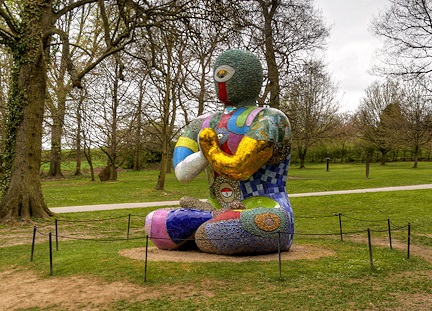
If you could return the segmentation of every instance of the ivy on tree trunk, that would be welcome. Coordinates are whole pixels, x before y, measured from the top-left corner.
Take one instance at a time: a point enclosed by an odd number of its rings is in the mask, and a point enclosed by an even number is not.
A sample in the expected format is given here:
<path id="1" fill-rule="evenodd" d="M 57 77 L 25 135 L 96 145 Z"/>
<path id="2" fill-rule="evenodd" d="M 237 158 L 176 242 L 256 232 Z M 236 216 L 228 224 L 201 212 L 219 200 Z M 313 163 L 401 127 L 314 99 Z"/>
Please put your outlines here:
<path id="1" fill-rule="evenodd" d="M 16 36 L 12 49 L 14 64 L 11 80 L 6 130 L 8 136 L 5 147 L 5 154 L 4 175 L 2 181 L 3 196 L 0 205 L 0 221 L 4 223 L 19 220 L 27 221 L 34 217 L 46 219 L 53 214 L 47 207 L 43 197 L 39 174 L 40 170 L 42 137 L 42 127 L 46 89 L 46 60 L 42 35 L 43 31 L 50 23 L 50 15 L 49 6 L 44 6 L 36 1 L 30 1 L 23 7 L 22 22 L 20 26 L 21 36 Z"/>

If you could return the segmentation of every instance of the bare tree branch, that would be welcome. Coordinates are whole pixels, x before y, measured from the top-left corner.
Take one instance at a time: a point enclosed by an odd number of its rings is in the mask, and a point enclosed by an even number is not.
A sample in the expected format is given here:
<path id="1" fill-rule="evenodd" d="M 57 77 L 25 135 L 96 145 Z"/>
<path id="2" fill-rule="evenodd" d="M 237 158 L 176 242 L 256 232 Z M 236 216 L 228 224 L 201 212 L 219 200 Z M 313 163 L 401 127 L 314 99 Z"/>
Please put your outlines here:
<path id="1" fill-rule="evenodd" d="M 99 0 L 78 0 L 80 1 L 73 2 L 69 4 L 70 5 L 64 7 L 55 14 L 55 18 L 57 19 L 61 17 L 62 15 L 66 14 L 71 11 L 75 9 L 84 5 L 97 2 Z"/>
<path id="2" fill-rule="evenodd" d="M 100 9 L 100 13 L 102 18 L 103 24 L 103 28 L 105 41 L 107 46 L 109 47 L 112 45 L 112 41 L 110 37 L 110 26 L 106 12 L 105 6 L 104 4 L 104 0 L 98 0 L 98 2 Z"/>
<path id="3" fill-rule="evenodd" d="M 0 8 L 0 16 L 3 17 L 4 20 L 12 32 L 13 33 L 17 33 L 17 29 L 16 22 L 9 10 L 6 4 L 3 0 L 0 4 L 4 6 L 5 8 L 6 9 Z"/>
<path id="4" fill-rule="evenodd" d="M 377 64 L 374 69 L 376 73 L 389 76 L 408 76 L 417 77 L 423 75 L 428 75 L 432 70 L 432 46 L 431 42 L 432 32 L 432 20 L 431 16 L 432 12 L 429 1 L 421 0 L 391 0 L 392 5 L 387 11 L 379 15 L 373 22 L 373 28 L 376 34 L 383 39 L 383 46 L 381 50 L 380 58 L 381 64 Z"/>

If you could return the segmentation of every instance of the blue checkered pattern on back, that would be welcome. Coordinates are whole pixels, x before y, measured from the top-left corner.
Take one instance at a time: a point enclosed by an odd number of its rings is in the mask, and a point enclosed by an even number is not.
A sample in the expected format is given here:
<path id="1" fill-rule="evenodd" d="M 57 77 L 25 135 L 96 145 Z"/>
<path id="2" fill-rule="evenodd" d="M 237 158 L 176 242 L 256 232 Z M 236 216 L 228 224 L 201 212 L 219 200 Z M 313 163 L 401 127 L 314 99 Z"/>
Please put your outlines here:
<path id="1" fill-rule="evenodd" d="M 240 186 L 244 200 L 245 199 L 252 196 L 256 196 L 276 193 L 285 192 L 285 186 L 287 178 L 289 159 L 287 158 L 281 162 L 275 165 L 269 165 L 267 164 L 263 166 L 252 176 L 246 181 L 240 182 Z"/>

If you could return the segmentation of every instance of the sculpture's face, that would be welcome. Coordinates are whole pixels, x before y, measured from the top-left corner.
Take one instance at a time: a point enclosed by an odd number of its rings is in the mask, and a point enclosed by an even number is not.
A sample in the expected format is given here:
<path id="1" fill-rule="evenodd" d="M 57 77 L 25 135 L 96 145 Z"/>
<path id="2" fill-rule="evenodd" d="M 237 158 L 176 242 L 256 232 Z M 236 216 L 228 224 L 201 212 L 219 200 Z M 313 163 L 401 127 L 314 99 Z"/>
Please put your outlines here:
<path id="1" fill-rule="evenodd" d="M 228 50 L 220 55 L 216 60 L 214 67 L 214 75 L 215 85 L 219 100 L 220 100 L 226 105 L 242 106 L 249 105 L 255 105 L 257 99 L 262 85 L 263 75 L 261 64 L 257 57 L 253 54 L 247 51 L 239 50 Z"/>
<path id="2" fill-rule="evenodd" d="M 215 69 L 214 78 L 215 82 L 218 84 L 218 99 L 227 105 L 231 104 L 228 101 L 228 95 L 227 91 L 226 86 L 227 81 L 232 78 L 235 72 L 234 68 L 228 65 L 221 65 Z"/>

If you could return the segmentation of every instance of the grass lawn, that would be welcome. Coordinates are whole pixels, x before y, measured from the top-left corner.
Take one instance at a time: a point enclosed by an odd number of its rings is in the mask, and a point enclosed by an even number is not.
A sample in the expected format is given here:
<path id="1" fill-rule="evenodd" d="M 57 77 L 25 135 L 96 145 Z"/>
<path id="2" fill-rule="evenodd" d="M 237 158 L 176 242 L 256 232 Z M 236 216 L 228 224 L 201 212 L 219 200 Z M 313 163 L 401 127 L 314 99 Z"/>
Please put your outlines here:
<path id="1" fill-rule="evenodd" d="M 144 261 L 122 256 L 122 250 L 143 248 L 145 244 L 143 225 L 144 218 L 153 208 L 61 214 L 58 219 L 60 242 L 58 251 L 53 251 L 53 277 L 49 272 L 48 232 L 54 232 L 54 222 L 36 222 L 38 230 L 33 262 L 30 258 L 33 223 L 15 227 L 0 226 L 0 276 L 4 281 L 0 286 L 0 307 L 14 305 L 20 310 L 289 310 L 430 310 L 432 300 L 432 190 L 407 191 L 324 196 L 318 197 L 296 197 L 291 199 L 296 219 L 296 233 L 293 249 L 310 246 L 317 250 L 331 251 L 332 255 L 312 259 L 282 260 L 280 279 L 278 260 L 235 262 L 194 262 L 148 261 L 146 282 L 144 282 Z M 82 178 L 43 181 L 44 194 L 49 207 L 90 204 L 176 200 L 185 194 L 205 199 L 206 187 L 205 176 L 201 176 L 191 184 L 179 185 L 170 174 L 164 192 L 153 191 L 158 172 L 120 172 L 119 181 L 110 183 L 90 182 Z M 384 167 L 373 164 L 369 180 L 364 177 L 364 165 L 330 165 L 330 172 L 325 172 L 325 165 L 310 165 L 305 169 L 290 168 L 288 190 L 292 193 L 432 183 L 432 163 L 420 163 L 418 169 L 411 169 L 413 163 L 390 163 Z M 388 248 L 387 222 L 389 218 L 393 229 L 402 228 L 392 232 L 394 248 Z M 370 256 L 367 240 L 367 227 L 372 231 L 373 270 L 370 264 Z M 411 256 L 407 258 L 407 223 L 411 226 Z M 339 235 L 339 212 L 345 234 L 342 242 Z M 129 214 L 131 218 L 129 241 L 125 241 Z M 14 303 L 7 304 L 11 297 L 15 297 Z M 185 251 L 184 257 L 192 256 Z"/>
<path id="2" fill-rule="evenodd" d="M 167 174 L 165 185 L 165 191 L 154 191 L 159 171 L 120 171 L 118 175 L 118 181 L 110 182 L 90 181 L 88 176 L 73 177 L 57 180 L 46 179 L 42 182 L 44 197 L 49 207 L 56 207 L 80 205 L 140 202 L 150 202 L 170 200 L 176 200 L 185 195 L 201 198 L 208 198 L 208 189 L 206 175 L 202 174 L 189 183 L 179 183 L 173 174 Z M 289 193 L 302 193 L 309 192 L 381 187 L 432 183 L 432 162 L 420 162 L 418 168 L 412 169 L 413 162 L 396 162 L 381 166 L 376 163 L 371 164 L 369 178 L 365 178 L 365 164 L 331 164 L 328 173 L 324 164 L 309 164 L 306 169 L 299 169 L 294 163 L 290 168 L 287 187 Z"/>

